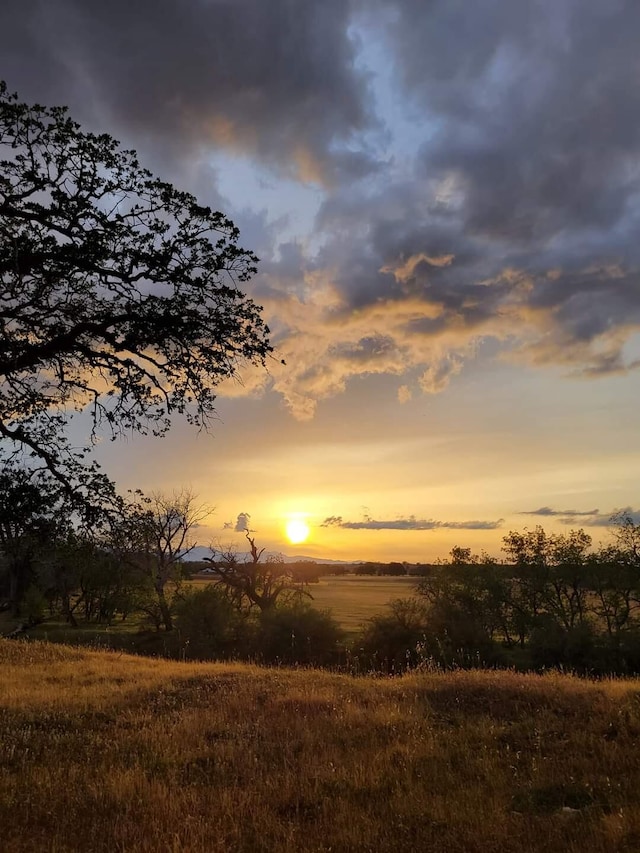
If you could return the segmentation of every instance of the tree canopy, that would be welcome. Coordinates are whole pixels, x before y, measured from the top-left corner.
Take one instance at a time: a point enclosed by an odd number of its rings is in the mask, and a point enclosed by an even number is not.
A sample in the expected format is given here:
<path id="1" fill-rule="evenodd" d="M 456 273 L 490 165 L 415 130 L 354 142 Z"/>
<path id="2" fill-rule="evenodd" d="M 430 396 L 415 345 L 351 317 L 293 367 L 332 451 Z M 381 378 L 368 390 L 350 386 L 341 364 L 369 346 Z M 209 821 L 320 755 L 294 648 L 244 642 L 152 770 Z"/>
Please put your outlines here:
<path id="1" fill-rule="evenodd" d="M 69 411 L 89 410 L 92 417 L 92 437 L 101 426 L 113 437 L 125 431 L 165 433 L 175 412 L 186 416 L 193 424 L 206 425 L 214 411 L 215 388 L 223 379 L 233 376 L 242 361 L 262 365 L 272 349 L 260 308 L 237 287 L 256 272 L 257 257 L 238 246 L 239 230 L 222 213 L 214 212 L 141 167 L 134 152 L 122 149 L 112 137 L 84 132 L 63 108 L 23 104 L 0 82 L 0 439 L 41 461 L 66 488 L 73 489 L 91 467 L 66 439 L 65 428 Z"/>

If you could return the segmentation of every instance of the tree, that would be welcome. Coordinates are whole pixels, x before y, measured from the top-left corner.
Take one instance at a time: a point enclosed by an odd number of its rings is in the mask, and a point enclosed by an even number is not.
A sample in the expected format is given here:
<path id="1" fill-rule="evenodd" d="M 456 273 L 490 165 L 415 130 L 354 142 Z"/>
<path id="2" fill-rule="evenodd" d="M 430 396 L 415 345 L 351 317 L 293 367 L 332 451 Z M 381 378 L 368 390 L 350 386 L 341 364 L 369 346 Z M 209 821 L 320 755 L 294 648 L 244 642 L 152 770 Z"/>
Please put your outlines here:
<path id="1" fill-rule="evenodd" d="M 111 535 L 111 546 L 116 554 L 125 559 L 148 579 L 154 601 L 154 608 L 148 615 L 156 614 L 156 627 L 164 626 L 167 631 L 173 630 L 173 621 L 170 602 L 166 590 L 171 582 L 177 589 L 182 579 L 182 561 L 195 546 L 191 533 L 209 513 L 211 508 L 198 503 L 192 492 L 186 488 L 168 495 L 154 493 L 148 498 L 131 502 L 119 523 L 114 524 Z"/>
<path id="2" fill-rule="evenodd" d="M 596 604 L 593 609 L 604 623 L 608 637 L 616 645 L 620 644 L 622 634 L 638 630 L 638 616 L 640 609 L 640 524 L 636 524 L 628 513 L 624 511 L 615 515 L 612 519 L 616 526 L 612 542 L 599 548 L 589 561 L 590 575 L 590 587 L 594 591 Z"/>
<path id="3" fill-rule="evenodd" d="M 549 553 L 552 546 L 552 541 L 543 528 L 538 525 L 535 530 L 513 531 L 503 538 L 503 550 L 507 553 L 509 562 L 515 565 L 515 575 L 511 601 L 514 609 L 514 624 L 521 646 L 524 646 L 527 637 L 535 625 L 538 619 L 545 611 L 545 604 L 548 597 L 549 569 Z"/>
<path id="4" fill-rule="evenodd" d="M 134 152 L 124 150 L 109 136 L 83 132 L 63 108 L 24 105 L 0 82 L 0 436 L 13 448 L 39 459 L 69 492 L 82 492 L 86 500 L 95 488 L 96 467 L 86 464 L 86 454 L 72 449 L 64 434 L 68 410 L 88 410 L 92 418 L 92 439 L 102 425 L 113 438 L 125 431 L 165 433 L 175 412 L 204 427 L 214 413 L 215 388 L 220 381 L 235 374 L 241 362 L 263 364 L 272 350 L 259 307 L 238 289 L 238 282 L 245 282 L 256 272 L 257 257 L 237 246 L 238 230 L 228 218 L 197 203 L 195 198 L 156 178 L 140 166 Z"/>
<path id="5" fill-rule="evenodd" d="M 623 510 L 615 514 L 611 520 L 616 526 L 614 534 L 615 547 L 623 560 L 630 566 L 634 568 L 640 581 L 640 523 L 635 523 L 628 511 Z"/>
<path id="6" fill-rule="evenodd" d="M 8 466 L 0 469 L 0 598 L 4 598 L 14 615 L 20 615 L 21 605 L 29 587 L 38 582 L 38 568 L 44 553 L 53 551 L 58 540 L 67 536 L 71 527 L 70 507 L 55 482 L 43 472 L 34 472 L 18 466 Z"/>
<path id="7" fill-rule="evenodd" d="M 402 576 L 407 574 L 406 566 L 402 563 L 397 561 L 381 565 L 379 572 L 380 576 Z"/>
<path id="8" fill-rule="evenodd" d="M 78 627 L 78 616 L 84 621 L 111 624 L 117 616 L 124 619 L 144 597 L 149 585 L 135 565 L 104 547 L 104 540 L 93 531 L 76 532 L 72 530 L 66 537 L 48 545 L 46 559 L 42 563 L 38 578 L 40 591 L 45 595 L 51 615 L 56 609 L 74 627 Z"/>
<path id="9" fill-rule="evenodd" d="M 460 663 L 473 659 L 474 652 L 480 654 L 485 662 L 495 657 L 497 650 L 495 644 L 496 634 L 501 635 L 505 644 L 512 646 L 509 583 L 504 568 L 486 554 L 476 555 L 469 548 L 453 547 L 450 561 L 435 567 L 433 572 L 422 579 L 418 586 L 418 592 L 428 601 L 429 628 L 430 638 L 435 641 L 436 655 L 441 662 L 450 663 L 456 660 Z"/>
<path id="10" fill-rule="evenodd" d="M 589 580 L 588 566 L 589 562 L 589 550 L 592 544 L 592 538 L 583 530 L 572 530 L 566 535 L 553 536 L 550 557 L 551 566 L 550 577 L 551 594 L 549 598 L 549 609 L 567 632 L 571 631 L 585 621 L 589 605 L 590 591 L 588 586 Z"/>
<path id="11" fill-rule="evenodd" d="M 252 534 L 248 529 L 245 533 L 250 548 L 249 559 L 243 561 L 239 560 L 236 553 L 230 550 L 222 551 L 212 548 L 213 556 L 206 559 L 217 578 L 217 583 L 221 584 L 238 608 L 256 608 L 262 612 L 273 609 L 277 602 L 289 602 L 304 597 L 312 598 L 311 594 L 304 589 L 304 581 L 297 581 L 291 569 L 285 565 L 282 559 L 277 557 L 269 557 L 265 562 L 260 562 L 265 548 L 259 549 Z"/>
<path id="12" fill-rule="evenodd" d="M 562 631 L 571 631 L 585 621 L 588 608 L 589 593 L 588 584 L 588 552 L 592 543 L 591 537 L 583 530 L 573 530 L 566 534 L 548 534 L 538 525 L 533 531 L 511 532 L 503 538 L 504 550 L 515 567 L 515 574 L 511 602 L 513 607 L 521 644 L 523 646 L 528 633 L 541 624 L 548 627 L 550 617 L 556 620 Z"/>

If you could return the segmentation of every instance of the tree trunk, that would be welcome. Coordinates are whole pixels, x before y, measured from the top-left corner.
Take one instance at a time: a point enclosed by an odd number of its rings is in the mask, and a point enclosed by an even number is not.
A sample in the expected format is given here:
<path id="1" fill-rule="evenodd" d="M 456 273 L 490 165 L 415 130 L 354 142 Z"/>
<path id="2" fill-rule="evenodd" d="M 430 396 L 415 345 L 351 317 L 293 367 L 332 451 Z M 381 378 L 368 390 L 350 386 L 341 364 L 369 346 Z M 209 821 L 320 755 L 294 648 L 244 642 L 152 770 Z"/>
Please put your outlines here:
<path id="1" fill-rule="evenodd" d="M 162 586 L 156 586 L 156 591 L 163 623 L 166 631 L 171 631 L 173 628 L 173 622 L 170 607 L 168 603 Z"/>

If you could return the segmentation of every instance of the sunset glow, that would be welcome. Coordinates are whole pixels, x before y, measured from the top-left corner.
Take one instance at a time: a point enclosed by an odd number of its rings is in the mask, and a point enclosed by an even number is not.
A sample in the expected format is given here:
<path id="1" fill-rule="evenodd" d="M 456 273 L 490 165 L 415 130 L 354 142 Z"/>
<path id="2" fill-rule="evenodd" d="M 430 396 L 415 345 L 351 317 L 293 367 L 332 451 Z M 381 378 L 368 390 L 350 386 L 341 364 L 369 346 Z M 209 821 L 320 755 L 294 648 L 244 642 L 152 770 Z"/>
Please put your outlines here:
<path id="1" fill-rule="evenodd" d="M 287 537 L 292 544 L 299 544 L 306 541 L 309 535 L 310 531 L 308 524 L 304 520 L 297 518 L 287 521 L 286 529 Z"/>

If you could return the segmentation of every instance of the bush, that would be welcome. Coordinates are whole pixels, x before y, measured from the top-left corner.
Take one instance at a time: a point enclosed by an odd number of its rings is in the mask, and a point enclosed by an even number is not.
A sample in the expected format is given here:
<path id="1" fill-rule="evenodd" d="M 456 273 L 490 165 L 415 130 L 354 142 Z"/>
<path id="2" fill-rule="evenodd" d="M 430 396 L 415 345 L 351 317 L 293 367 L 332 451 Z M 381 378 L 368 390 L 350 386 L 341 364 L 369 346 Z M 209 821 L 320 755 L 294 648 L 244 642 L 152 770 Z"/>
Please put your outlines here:
<path id="1" fill-rule="evenodd" d="M 609 643 L 609 647 L 614 650 L 615 667 L 610 667 L 608 671 L 615 671 L 625 674 L 636 674 L 640 673 L 640 629 L 636 626 L 621 632 L 616 641 L 612 639 Z"/>
<path id="2" fill-rule="evenodd" d="M 248 627 L 246 618 L 241 615 L 221 590 L 211 584 L 203 588 L 190 590 L 175 602 L 175 624 L 184 657 L 202 659 L 235 656 L 242 655 L 246 650 L 248 639 Z"/>
<path id="3" fill-rule="evenodd" d="M 26 618 L 29 626 L 35 626 L 43 621 L 47 607 L 47 601 L 42 591 L 32 584 L 27 589 L 21 604 L 21 611 Z"/>
<path id="4" fill-rule="evenodd" d="M 426 640 L 426 646 L 430 654 L 436 662 L 444 666 L 476 667 L 486 665 L 495 665 L 501 663 L 503 656 L 499 647 L 489 635 L 480 618 L 465 603 L 441 597 L 428 609 L 428 628 Z"/>
<path id="5" fill-rule="evenodd" d="M 427 628 L 427 608 L 418 600 L 413 598 L 395 600 L 388 605 L 388 612 L 377 615 L 371 618 L 356 641 L 356 647 L 361 667 L 367 670 L 379 670 L 389 673 L 401 672 L 416 665 L 423 660 Z"/>
<path id="6" fill-rule="evenodd" d="M 257 651 L 260 658 L 267 663 L 299 664 L 320 666 L 339 664 L 343 655 L 344 633 L 328 611 L 319 611 L 305 602 L 268 609 L 260 615 L 257 638 Z"/>
<path id="7" fill-rule="evenodd" d="M 360 667 L 366 671 L 374 670 L 389 673 L 399 673 L 418 666 L 473 667 L 503 663 L 503 653 L 487 634 L 486 630 L 466 609 L 447 599 L 441 599 L 430 605 L 416 597 L 393 601 L 388 607 L 387 612 L 373 617 L 365 627 L 356 642 L 356 658 Z"/>

